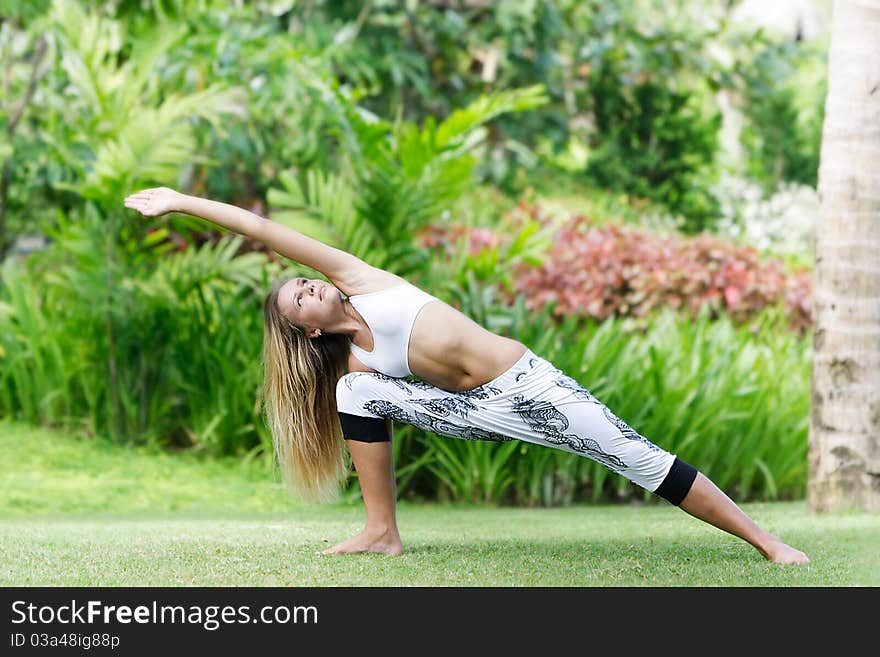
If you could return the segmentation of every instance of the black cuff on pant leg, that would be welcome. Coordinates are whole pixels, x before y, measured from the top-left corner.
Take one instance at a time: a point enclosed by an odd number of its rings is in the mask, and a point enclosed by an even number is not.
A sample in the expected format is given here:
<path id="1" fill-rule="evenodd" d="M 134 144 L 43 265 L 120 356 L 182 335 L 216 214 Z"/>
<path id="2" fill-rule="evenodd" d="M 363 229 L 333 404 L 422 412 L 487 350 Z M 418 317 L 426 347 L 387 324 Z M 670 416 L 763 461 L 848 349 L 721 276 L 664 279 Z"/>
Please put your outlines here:
<path id="1" fill-rule="evenodd" d="M 665 499 L 675 506 L 679 506 L 690 490 L 698 472 L 695 468 L 686 462 L 676 457 L 667 475 L 661 484 L 654 492 L 659 496 Z"/>
<path id="2" fill-rule="evenodd" d="M 391 440 L 386 419 L 380 418 L 360 416 L 342 412 L 338 412 L 342 428 L 343 437 L 350 440 L 354 440 L 362 442 L 386 442 Z"/>

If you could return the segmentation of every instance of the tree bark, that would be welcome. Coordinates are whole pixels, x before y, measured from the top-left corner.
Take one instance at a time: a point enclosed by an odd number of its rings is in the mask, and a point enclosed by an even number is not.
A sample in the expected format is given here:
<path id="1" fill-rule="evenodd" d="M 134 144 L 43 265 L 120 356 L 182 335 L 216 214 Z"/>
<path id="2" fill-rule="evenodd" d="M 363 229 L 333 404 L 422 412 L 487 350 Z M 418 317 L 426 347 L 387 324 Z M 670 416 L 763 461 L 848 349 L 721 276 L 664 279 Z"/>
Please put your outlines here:
<path id="1" fill-rule="evenodd" d="M 828 71 L 828 87 L 819 172 L 820 213 L 816 225 L 812 391 L 809 455 L 808 507 L 816 512 L 850 509 L 880 510 L 880 0 L 836 0 L 833 6 Z"/>

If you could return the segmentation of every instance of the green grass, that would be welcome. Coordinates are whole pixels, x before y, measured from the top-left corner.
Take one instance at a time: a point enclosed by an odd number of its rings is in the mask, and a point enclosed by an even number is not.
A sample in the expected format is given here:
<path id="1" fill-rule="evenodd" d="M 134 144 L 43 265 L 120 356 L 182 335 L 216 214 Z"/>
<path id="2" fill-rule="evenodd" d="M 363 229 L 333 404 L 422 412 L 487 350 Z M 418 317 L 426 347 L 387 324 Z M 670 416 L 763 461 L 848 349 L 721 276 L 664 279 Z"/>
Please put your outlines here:
<path id="1" fill-rule="evenodd" d="M 86 439 L 57 431 L 35 428 L 22 424 L 0 421 L 0 471 L 5 485 L 0 488 L 0 517 L 9 518 L 51 517 L 57 515 L 94 513 L 125 516 L 143 513 L 224 513 L 287 512 L 292 508 L 278 476 L 273 476 L 262 463 L 204 457 L 191 452 L 169 453 L 158 449 L 114 444 L 102 439 Z"/>
<path id="2" fill-rule="evenodd" d="M 170 455 L 108 444 L 0 421 L 0 462 L 4 483 L 0 493 L 0 586 L 522 586 L 877 586 L 880 582 L 880 515 L 864 513 L 813 515 L 802 502 L 746 504 L 743 508 L 762 525 L 810 554 L 813 563 L 798 568 L 766 564 L 752 547 L 665 504 L 642 506 L 583 506 L 549 509 L 531 509 L 401 505 L 398 515 L 406 550 L 400 557 L 373 555 L 330 557 L 315 552 L 360 530 L 364 508 L 354 501 L 326 507 L 297 506 L 288 499 L 277 478 L 258 464 L 242 465 L 233 461 L 203 461 L 189 454 Z"/>

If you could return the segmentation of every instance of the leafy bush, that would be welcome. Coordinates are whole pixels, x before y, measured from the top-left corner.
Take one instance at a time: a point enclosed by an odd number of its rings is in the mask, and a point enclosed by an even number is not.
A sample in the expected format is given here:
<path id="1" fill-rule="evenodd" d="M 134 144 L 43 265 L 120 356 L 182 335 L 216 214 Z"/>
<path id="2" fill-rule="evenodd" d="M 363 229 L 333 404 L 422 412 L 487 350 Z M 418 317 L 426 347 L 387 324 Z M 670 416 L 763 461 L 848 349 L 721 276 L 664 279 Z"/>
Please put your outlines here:
<path id="1" fill-rule="evenodd" d="M 3 264 L 0 292 L 0 416 L 19 418 L 35 424 L 73 428 L 94 435 L 107 435 L 120 442 L 191 448 L 216 456 L 240 454 L 272 444 L 257 407 L 261 329 L 261 290 L 266 289 L 271 270 L 260 253 L 236 257 L 241 238 L 227 239 L 220 244 L 171 253 L 164 229 L 153 233 L 144 245 L 144 262 L 116 275 L 112 297 L 107 290 L 108 269 L 115 268 L 93 244 L 105 228 L 101 216 L 93 212 L 67 223 L 53 235 L 52 247 L 22 262 L 10 258 Z"/>
<path id="2" fill-rule="evenodd" d="M 15 15 L 33 21 L 22 47 L 14 30 L 0 33 L 14 96 L 25 88 L 36 35 L 46 36 L 46 57 L 34 98 L 41 112 L 30 112 L 13 145 L 0 145 L 0 155 L 9 165 L 10 228 L 44 215 L 53 246 L 22 264 L 8 259 L 0 283 L 0 415 L 112 435 L 117 440 L 193 448 L 209 454 L 272 454 L 257 407 L 260 301 L 270 278 L 284 267 L 260 254 L 241 255 L 243 241 L 214 237 L 193 247 L 182 236 L 193 222 L 173 215 L 148 232 L 146 222 L 130 221 L 120 206 L 123 195 L 137 187 L 186 181 L 192 190 L 250 207 L 267 197 L 272 217 L 417 280 L 489 329 L 521 340 L 583 382 L 639 430 L 692 461 L 729 490 L 766 497 L 798 494 L 803 474 L 805 343 L 775 325 L 758 337 L 718 316 L 647 318 L 648 311 L 674 304 L 697 309 L 708 299 L 750 317 L 789 284 L 778 269 L 765 273 L 752 256 L 706 242 L 652 239 L 640 233 L 567 230 L 568 243 L 551 248 L 552 234 L 536 213 L 462 230 L 437 223 L 480 176 L 509 191 L 524 183 L 515 168 L 542 163 L 529 154 L 536 140 L 553 148 L 580 144 L 550 168 L 651 198 L 692 216 L 691 230 L 707 223 L 713 200 L 704 194 L 712 169 L 714 110 L 707 90 L 725 81 L 691 50 L 707 31 L 683 29 L 664 18 L 653 31 L 637 26 L 634 0 L 618 4 L 549 0 L 521 3 L 463 3 L 440 11 L 435 3 L 235 3 L 207 0 L 196 15 L 184 1 L 120 2 L 54 0 Z M 417 439 L 395 442 L 402 492 L 440 498 L 550 504 L 633 495 L 629 485 L 588 460 L 523 444 L 499 452 L 493 444 L 436 443 L 400 426 L 397 431 Z M 605 286 L 563 299 L 562 276 L 582 276 L 586 258 L 570 257 L 575 250 L 618 271 L 592 269 Z M 560 286 L 558 298 L 536 299 L 536 277 L 553 275 Z M 450 247 L 450 258 L 430 258 L 417 236 L 425 226 L 435 249 Z M 648 335 L 607 313 L 644 313 Z M 804 286 L 792 286 L 789 308 L 804 307 Z M 584 319 L 597 294 L 602 325 Z M 654 272 L 625 257 L 634 248 Z M 704 254 L 696 265 L 687 259 L 687 247 Z M 8 126 L 11 104 L 3 103 L 1 125 Z M 793 373 L 780 385 L 777 372 Z"/>
<path id="3" fill-rule="evenodd" d="M 753 247 L 740 246 L 706 234 L 695 236 L 664 235 L 608 223 L 599 227 L 587 216 L 575 215 L 556 230 L 548 252 L 533 251 L 528 259 L 514 261 L 505 254 L 514 242 L 511 236 L 526 228 L 546 238 L 546 217 L 537 205 L 520 204 L 521 212 L 513 214 L 509 224 L 500 230 L 434 225 L 419 237 L 425 246 L 440 250 L 444 259 L 469 249 L 469 263 L 478 268 L 480 262 L 503 265 L 494 278 L 501 291 L 504 305 L 513 305 L 521 296 L 530 310 L 541 310 L 552 302 L 556 316 L 580 316 L 602 320 L 612 316 L 643 318 L 663 308 L 681 309 L 695 316 L 705 307 L 713 318 L 725 314 L 738 323 L 750 321 L 766 307 L 783 306 L 791 328 L 802 332 L 811 325 L 810 305 L 811 277 L 807 268 L 788 273 L 783 262 L 773 258 L 762 261 Z"/>
<path id="4" fill-rule="evenodd" d="M 47 164 L 44 146 L 35 125 L 39 120 L 37 113 L 39 80 L 45 74 L 47 44 L 44 36 L 36 30 L 17 29 L 13 21 L 5 19 L 0 22 L 0 58 L 4 63 L 4 94 L 0 95 L 0 166 L 0 259 L 6 254 L 14 239 L 14 235 L 33 234 L 40 221 L 52 216 L 55 209 L 48 204 L 31 204 L 35 189 L 44 188 Z"/>
<path id="5" fill-rule="evenodd" d="M 542 105 L 546 100 L 540 85 L 482 96 L 438 122 L 430 116 L 421 127 L 406 122 L 390 123 L 369 114 L 339 94 L 327 93 L 324 101 L 333 108 L 341 148 L 347 155 L 347 166 L 339 172 L 328 172 L 317 169 L 292 169 L 279 175 L 280 188 L 271 189 L 268 196 L 273 219 L 354 254 L 377 266 L 404 276 L 425 268 L 425 253 L 413 239 L 412 235 L 429 222 L 438 220 L 472 184 L 476 159 L 474 152 L 485 140 L 488 132 L 486 124 L 501 114 L 526 110 Z"/>
<path id="6" fill-rule="evenodd" d="M 693 233 L 710 226 L 718 211 L 718 203 L 710 191 L 717 174 L 715 159 L 719 148 L 720 111 L 714 98 L 714 91 L 720 84 L 722 70 L 706 52 L 705 43 L 717 37 L 717 33 L 697 24 L 677 25 L 668 20 L 659 21 L 649 29 L 639 25 L 637 5 L 626 3 L 589 3 L 595 14 L 591 20 L 594 33 L 580 49 L 579 57 L 585 108 L 593 118 L 594 128 L 588 135 L 587 175 L 600 186 L 659 201 L 675 213 L 683 216 L 682 229 Z"/>
<path id="7" fill-rule="evenodd" d="M 827 87 L 826 44 L 813 41 L 792 42 L 776 40 L 759 33 L 753 36 L 742 49 L 744 53 L 737 65 L 737 86 L 745 119 L 740 139 L 746 154 L 745 173 L 760 184 L 766 194 L 773 192 L 783 183 L 797 183 L 816 188 L 825 98 Z"/>

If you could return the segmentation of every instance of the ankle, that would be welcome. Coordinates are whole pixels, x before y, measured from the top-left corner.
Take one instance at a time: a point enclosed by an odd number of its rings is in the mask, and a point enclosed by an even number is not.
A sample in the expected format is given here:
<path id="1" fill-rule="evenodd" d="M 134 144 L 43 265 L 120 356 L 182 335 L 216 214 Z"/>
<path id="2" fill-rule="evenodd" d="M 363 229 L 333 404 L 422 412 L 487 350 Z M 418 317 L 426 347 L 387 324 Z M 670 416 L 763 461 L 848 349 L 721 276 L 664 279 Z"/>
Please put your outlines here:
<path id="1" fill-rule="evenodd" d="M 774 550 L 782 543 L 778 537 L 765 532 L 760 538 L 753 543 L 754 546 L 764 557 L 769 559 L 772 555 Z"/>
<path id="2" fill-rule="evenodd" d="M 365 526 L 364 533 L 375 538 L 392 537 L 398 535 L 397 525 L 392 521 L 368 521 Z"/>

